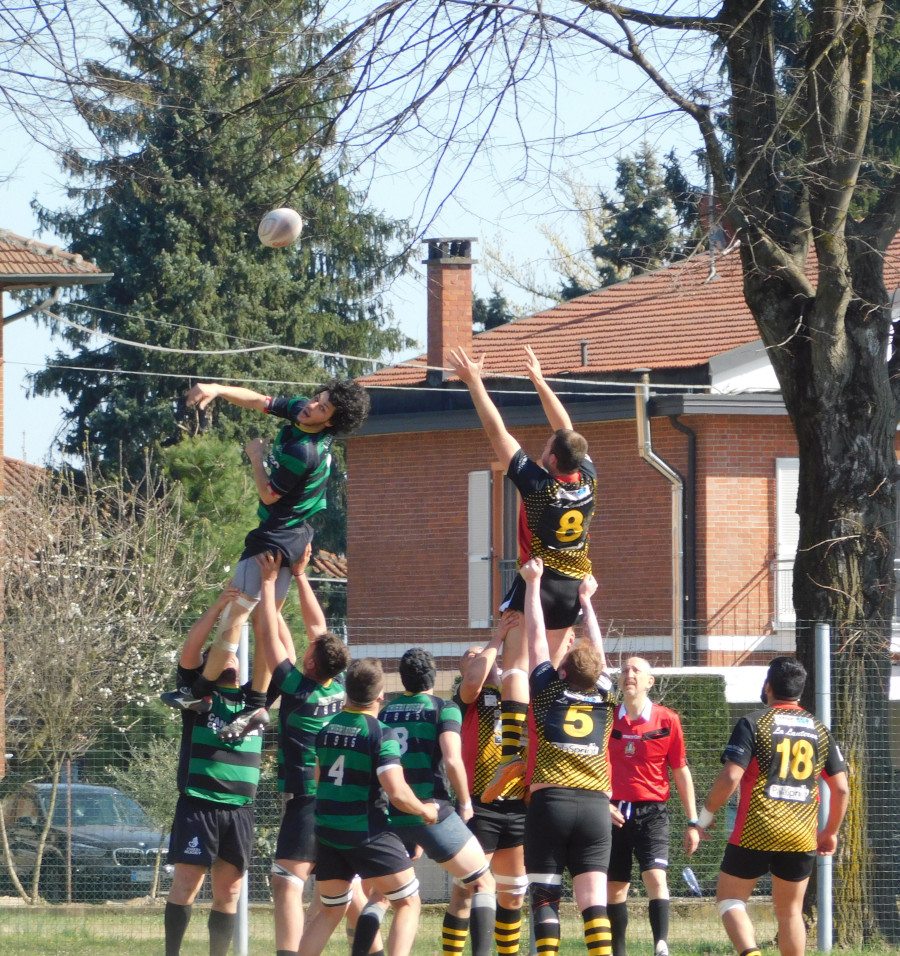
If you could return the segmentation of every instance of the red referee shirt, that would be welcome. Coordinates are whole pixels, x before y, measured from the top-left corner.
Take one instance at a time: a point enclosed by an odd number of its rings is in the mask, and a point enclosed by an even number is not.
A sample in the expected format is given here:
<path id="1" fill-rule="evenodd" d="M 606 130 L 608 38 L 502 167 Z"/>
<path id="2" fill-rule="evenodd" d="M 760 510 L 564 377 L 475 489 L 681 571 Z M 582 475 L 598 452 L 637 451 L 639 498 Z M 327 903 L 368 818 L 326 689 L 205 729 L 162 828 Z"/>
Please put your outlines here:
<path id="1" fill-rule="evenodd" d="M 627 714 L 624 703 L 617 708 L 608 749 L 612 772 L 613 799 L 631 802 L 644 801 L 667 801 L 670 791 L 669 768 L 676 769 L 687 765 L 683 733 L 679 716 L 673 711 L 647 700 L 641 714 L 633 720 Z"/>

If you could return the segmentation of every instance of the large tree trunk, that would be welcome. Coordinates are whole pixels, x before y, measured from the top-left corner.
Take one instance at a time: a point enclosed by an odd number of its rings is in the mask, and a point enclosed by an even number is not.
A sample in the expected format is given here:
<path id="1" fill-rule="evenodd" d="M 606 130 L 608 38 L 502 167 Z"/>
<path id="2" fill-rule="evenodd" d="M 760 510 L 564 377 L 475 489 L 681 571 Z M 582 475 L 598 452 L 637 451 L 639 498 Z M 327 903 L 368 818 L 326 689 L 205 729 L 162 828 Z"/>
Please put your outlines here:
<path id="1" fill-rule="evenodd" d="M 890 314 L 879 258 L 852 242 L 847 249 L 846 267 L 821 280 L 812 297 L 798 295 L 797 286 L 754 267 L 748 247 L 745 293 L 772 356 L 799 445 L 800 481 L 797 507 L 800 520 L 800 542 L 794 570 L 794 601 L 798 621 L 797 654 L 811 672 L 804 702 L 813 709 L 815 666 L 814 624 L 822 621 L 832 627 L 833 714 L 824 716 L 849 759 L 852 797 L 836 864 L 835 927 L 842 943 L 859 945 L 881 935 L 892 941 L 900 939 L 892 848 L 896 799 L 888 736 L 888 690 L 891 665 L 890 634 L 894 589 L 894 548 L 897 404 L 892 393 L 886 356 Z M 793 334 L 779 339 L 789 324 Z"/>

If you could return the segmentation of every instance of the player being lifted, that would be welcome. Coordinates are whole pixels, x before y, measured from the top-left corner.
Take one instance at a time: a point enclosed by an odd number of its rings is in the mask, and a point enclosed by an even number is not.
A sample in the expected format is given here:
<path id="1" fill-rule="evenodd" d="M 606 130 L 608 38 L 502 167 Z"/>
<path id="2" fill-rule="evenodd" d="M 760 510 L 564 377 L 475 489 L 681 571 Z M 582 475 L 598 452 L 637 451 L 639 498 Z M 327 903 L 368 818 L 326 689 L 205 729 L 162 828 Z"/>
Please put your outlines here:
<path id="1" fill-rule="evenodd" d="M 540 583 L 540 596 L 552 664 L 557 667 L 572 637 L 572 628 L 580 613 L 578 590 L 582 579 L 592 571 L 588 553 L 589 527 L 594 509 L 596 471 L 587 451 L 587 441 L 574 430 L 568 413 L 543 377 L 540 364 L 532 349 L 526 345 L 526 367 L 554 434 L 548 438 L 539 463 L 529 458 L 505 426 L 500 413 L 488 395 L 482 380 L 484 356 L 474 361 L 461 348 L 450 350 L 449 359 L 452 369 L 467 386 L 494 453 L 523 498 L 519 524 L 519 567 L 533 557 L 541 558 L 545 569 Z M 521 741 L 527 718 L 528 700 L 527 647 L 521 626 L 510 632 L 504 644 L 502 667 L 502 755 L 495 777 L 482 793 L 482 801 L 491 802 L 500 796 L 512 782 L 524 775 L 525 766 L 521 756 Z M 525 583 L 518 574 L 500 609 L 524 610 Z"/>
<path id="2" fill-rule="evenodd" d="M 242 594 L 223 611 L 209 656 L 200 678 L 190 687 L 161 695 L 165 703 L 176 708 L 203 711 L 224 663 L 238 648 L 241 628 L 258 603 L 261 589 L 260 570 L 255 557 L 266 552 L 282 554 L 283 559 L 275 590 L 278 603 L 283 603 L 291 583 L 290 567 L 300 560 L 313 535 L 310 519 L 326 508 L 326 487 L 331 465 L 331 447 L 335 436 L 352 432 L 364 422 L 369 410 L 369 395 L 357 382 L 335 380 L 319 387 L 312 398 L 273 398 L 246 388 L 212 383 L 198 383 L 187 393 L 187 405 L 203 410 L 217 397 L 238 406 L 286 419 L 269 454 L 262 438 L 255 438 L 245 445 L 259 498 L 259 526 L 248 534 L 232 582 Z M 255 654 L 252 685 L 243 711 L 219 733 L 225 738 L 239 738 L 255 727 L 269 723 L 264 701 L 270 676 L 265 654 Z"/>

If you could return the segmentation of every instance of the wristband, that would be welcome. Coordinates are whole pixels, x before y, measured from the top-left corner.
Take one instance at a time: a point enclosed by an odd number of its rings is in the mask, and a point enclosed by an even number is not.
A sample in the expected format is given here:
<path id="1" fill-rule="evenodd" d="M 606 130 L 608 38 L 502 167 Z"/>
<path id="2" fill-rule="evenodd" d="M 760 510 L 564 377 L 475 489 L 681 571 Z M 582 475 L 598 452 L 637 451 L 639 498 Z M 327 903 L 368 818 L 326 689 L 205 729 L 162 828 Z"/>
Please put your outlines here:
<path id="1" fill-rule="evenodd" d="M 692 820 L 688 820 L 686 824 L 686 828 L 699 828 L 699 822 L 696 818 Z"/>
<path id="2" fill-rule="evenodd" d="M 465 802 L 467 803 L 463 803 L 459 804 L 459 809 L 462 810 L 467 810 L 472 808 L 472 803 L 470 802 Z"/>
<path id="3" fill-rule="evenodd" d="M 698 815 L 697 827 L 707 831 L 714 821 L 714 814 L 709 811 L 704 804 Z"/>

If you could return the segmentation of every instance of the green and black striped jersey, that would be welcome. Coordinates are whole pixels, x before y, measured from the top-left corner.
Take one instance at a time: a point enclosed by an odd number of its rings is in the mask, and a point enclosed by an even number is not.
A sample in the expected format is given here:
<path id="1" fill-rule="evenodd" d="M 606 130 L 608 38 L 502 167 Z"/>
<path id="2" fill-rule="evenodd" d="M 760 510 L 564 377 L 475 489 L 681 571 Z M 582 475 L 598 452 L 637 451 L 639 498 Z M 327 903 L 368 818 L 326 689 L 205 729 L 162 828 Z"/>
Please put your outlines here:
<path id="1" fill-rule="evenodd" d="M 315 818 L 316 836 L 322 843 L 340 848 L 348 848 L 365 844 L 371 837 L 388 830 L 387 797 L 379 784 L 379 774 L 391 767 L 400 765 L 400 745 L 396 734 L 372 715 L 344 710 L 331 719 L 319 733 L 316 740 L 316 754 L 319 767 L 319 779 L 316 794 Z"/>
<path id="2" fill-rule="evenodd" d="M 422 693 L 418 694 L 404 694 L 389 703 L 381 710 L 380 719 L 397 733 L 400 743 L 401 762 L 406 780 L 418 798 L 423 802 L 450 799 L 440 743 L 440 735 L 445 732 L 461 732 L 461 716 L 459 708 L 455 703 L 433 695 Z M 391 806 L 390 821 L 393 827 L 419 826 L 425 824 L 422 817 L 404 813 Z"/>
<path id="3" fill-rule="evenodd" d="M 189 711 L 183 712 L 183 727 L 178 770 L 178 790 L 188 796 L 224 806 L 236 807 L 251 804 L 255 798 L 260 776 L 260 766 L 263 738 L 258 730 L 233 743 L 220 740 L 215 734 L 244 708 L 244 694 L 238 687 L 232 690 L 219 688 L 212 694 L 212 710 L 200 715 Z M 178 668 L 178 686 L 189 686 L 200 672 Z"/>
<path id="4" fill-rule="evenodd" d="M 278 785 L 280 791 L 298 795 L 310 795 L 315 793 L 316 738 L 318 733 L 343 707 L 345 699 L 344 685 L 339 677 L 322 684 L 306 676 L 296 667 L 285 661 L 272 674 L 272 687 L 281 693 L 279 712 Z"/>

